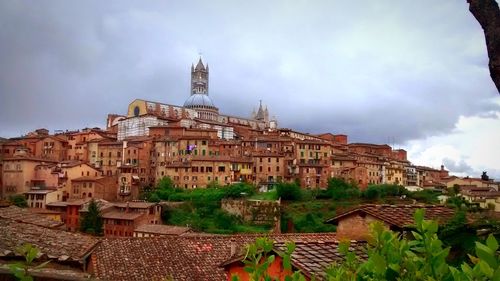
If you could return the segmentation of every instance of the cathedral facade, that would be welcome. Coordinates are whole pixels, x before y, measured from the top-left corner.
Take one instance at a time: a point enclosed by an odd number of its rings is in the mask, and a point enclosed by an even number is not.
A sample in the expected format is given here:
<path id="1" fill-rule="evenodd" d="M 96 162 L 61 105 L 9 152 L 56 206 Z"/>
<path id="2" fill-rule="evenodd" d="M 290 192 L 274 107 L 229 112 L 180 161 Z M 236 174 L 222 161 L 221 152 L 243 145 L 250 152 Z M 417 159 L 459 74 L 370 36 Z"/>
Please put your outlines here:
<path id="1" fill-rule="evenodd" d="M 114 120 L 108 120 L 108 124 L 117 124 L 117 130 L 118 140 L 122 140 L 129 137 L 140 136 L 149 136 L 149 127 L 168 126 L 178 126 L 187 128 L 208 129 L 217 130 L 218 137 L 222 139 L 232 139 L 239 138 L 235 128 L 251 130 L 269 130 L 276 129 L 277 125 L 276 120 L 270 120 L 267 107 L 263 107 L 261 101 L 257 111 L 254 110 L 250 118 L 226 115 L 219 113 L 219 109 L 214 103 L 209 95 L 209 68 L 200 58 L 196 65 L 191 65 L 191 82 L 190 93 L 183 106 L 173 105 L 169 104 L 138 99 L 131 102 L 128 107 L 127 115 L 123 116 L 113 115 Z"/>

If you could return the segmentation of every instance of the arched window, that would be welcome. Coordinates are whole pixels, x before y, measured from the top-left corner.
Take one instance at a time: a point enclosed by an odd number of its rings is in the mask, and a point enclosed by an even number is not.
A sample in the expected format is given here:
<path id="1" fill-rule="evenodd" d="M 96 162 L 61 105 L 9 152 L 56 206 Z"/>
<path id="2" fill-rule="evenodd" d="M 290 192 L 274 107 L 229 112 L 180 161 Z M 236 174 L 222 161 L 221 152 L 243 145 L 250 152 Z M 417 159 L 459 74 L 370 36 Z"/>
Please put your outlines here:
<path id="1" fill-rule="evenodd" d="M 86 197 L 86 193 L 84 192 L 82 195 L 83 199 L 84 198 Z"/>
<path id="2" fill-rule="evenodd" d="M 89 191 L 88 197 L 91 198 L 92 197 L 92 193 L 90 192 Z"/>

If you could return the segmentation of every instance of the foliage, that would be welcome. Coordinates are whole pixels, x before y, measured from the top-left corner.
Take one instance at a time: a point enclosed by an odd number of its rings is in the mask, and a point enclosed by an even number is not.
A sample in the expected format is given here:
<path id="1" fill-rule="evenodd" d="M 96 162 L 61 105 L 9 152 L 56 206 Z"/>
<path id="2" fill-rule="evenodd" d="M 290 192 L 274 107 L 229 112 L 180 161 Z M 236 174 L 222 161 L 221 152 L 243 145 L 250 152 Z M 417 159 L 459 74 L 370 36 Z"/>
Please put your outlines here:
<path id="1" fill-rule="evenodd" d="M 301 199 L 302 195 L 300 186 L 295 183 L 285 183 L 281 182 L 276 184 L 276 190 L 278 197 L 279 197 L 283 200 L 287 200 L 296 201 Z"/>
<path id="2" fill-rule="evenodd" d="M 168 209 L 168 215 L 163 215 L 163 220 L 168 224 L 184 226 L 189 226 L 195 230 L 210 233 L 228 234 L 244 232 L 247 233 L 254 233 L 269 232 L 269 226 L 257 226 L 243 222 L 239 217 L 232 215 L 218 208 L 213 208 L 210 206 L 196 206 L 192 203 L 188 202 L 176 208 Z"/>
<path id="3" fill-rule="evenodd" d="M 257 193 L 250 197 L 250 199 L 259 200 L 267 200 L 274 201 L 278 199 L 278 197 L 276 189 L 274 189 L 267 192 L 261 192 Z"/>
<path id="4" fill-rule="evenodd" d="M 23 208 L 27 208 L 28 206 L 27 201 L 24 195 L 11 195 L 10 197 L 9 195 L 8 201 L 15 205 L 15 206 Z"/>
<path id="5" fill-rule="evenodd" d="M 22 281 L 32 281 L 33 279 L 29 272 L 33 270 L 44 268 L 50 261 L 44 262 L 36 266 L 32 266 L 34 260 L 39 254 L 39 250 L 31 244 L 27 243 L 19 247 L 16 251 L 19 254 L 25 257 L 25 262 L 23 263 L 18 262 L 18 263 L 9 264 L 9 269 L 12 274 L 18 279 Z"/>
<path id="6" fill-rule="evenodd" d="M 429 204 L 435 204 L 439 203 L 438 195 L 439 197 L 440 193 L 438 192 L 433 190 L 429 190 L 425 189 L 424 190 L 413 192 L 408 192 L 407 196 L 412 199 L 414 199 L 420 202 L 426 203 Z"/>
<path id="7" fill-rule="evenodd" d="M 320 191 L 316 198 L 319 198 L 341 200 L 359 198 L 360 196 L 360 192 L 357 186 L 346 182 L 342 179 L 338 178 L 329 178 L 328 181 L 328 186 L 326 190 Z"/>
<path id="8" fill-rule="evenodd" d="M 443 241 L 444 245 L 450 247 L 450 254 L 448 257 L 448 262 L 454 265 L 458 265 L 466 261 L 467 261 L 468 255 L 473 253 L 474 248 L 474 244 L 478 239 L 476 233 L 476 229 L 467 225 L 466 212 L 461 210 L 458 210 L 452 219 L 446 224 L 441 227 L 438 232 L 438 236 L 441 241 Z"/>
<path id="9" fill-rule="evenodd" d="M 373 238 L 367 250 L 368 258 L 365 262 L 350 258 L 343 263 L 331 267 L 327 273 L 331 280 L 441 280 L 500 280 L 500 259 L 497 251 L 498 245 L 494 237 L 490 235 L 485 245 L 476 241 L 476 257 L 469 255 L 471 263 L 464 263 L 458 268 L 449 265 L 446 261 L 450 248 L 445 248 L 443 242 L 437 237 L 438 227 L 437 222 L 424 220 L 424 210 L 418 210 L 415 214 L 415 229 L 412 233 L 414 240 L 407 240 L 388 230 L 378 223 L 372 225 L 372 232 Z"/>
<path id="10" fill-rule="evenodd" d="M 399 185 L 391 184 L 379 184 L 377 185 L 370 185 L 362 194 L 363 197 L 370 200 L 387 197 L 390 196 L 400 196 L 405 195 L 408 193 L 404 187 Z"/>
<path id="11" fill-rule="evenodd" d="M 255 243 L 247 245 L 245 258 L 242 260 L 245 265 L 244 269 L 249 275 L 249 279 L 253 281 L 260 281 L 262 280 L 267 281 L 278 280 L 269 275 L 268 270 L 275 260 L 275 254 L 270 254 L 273 250 L 273 241 L 266 238 L 257 238 Z M 282 253 L 278 253 L 282 260 L 284 272 L 287 272 L 284 279 L 286 281 L 306 281 L 305 277 L 298 271 L 292 273 L 291 256 L 295 248 L 295 244 L 290 242 L 286 243 L 286 250 Z M 236 281 L 240 280 L 239 276 L 233 275 L 231 278 L 232 281 Z"/>
<path id="12" fill-rule="evenodd" d="M 296 231 L 302 233 L 308 233 L 329 232 L 333 232 L 337 229 L 334 225 L 328 224 L 323 223 L 325 219 L 321 216 L 307 213 L 294 221 L 294 226 Z"/>
<path id="13" fill-rule="evenodd" d="M 162 190 L 166 190 L 173 189 L 174 187 L 174 183 L 172 179 L 170 177 L 166 176 L 162 178 L 161 178 L 157 185 L 157 189 Z"/>
<path id="14" fill-rule="evenodd" d="M 335 211 L 338 206 L 355 204 L 355 202 L 343 202 L 328 200 L 317 200 L 313 201 L 294 202 L 289 204 L 285 204 L 282 209 L 281 228 L 283 232 L 291 231 L 292 229 L 287 229 L 293 226 L 293 230 L 299 232 L 328 232 L 335 231 L 336 227 L 330 224 L 325 224 L 324 221 L 335 216 Z"/>
<path id="15" fill-rule="evenodd" d="M 103 221 L 101 211 L 99 206 L 97 202 L 93 198 L 89 203 L 88 207 L 88 211 L 82 215 L 82 218 L 80 228 L 81 231 L 87 233 L 94 235 L 102 235 L 103 231 Z"/>

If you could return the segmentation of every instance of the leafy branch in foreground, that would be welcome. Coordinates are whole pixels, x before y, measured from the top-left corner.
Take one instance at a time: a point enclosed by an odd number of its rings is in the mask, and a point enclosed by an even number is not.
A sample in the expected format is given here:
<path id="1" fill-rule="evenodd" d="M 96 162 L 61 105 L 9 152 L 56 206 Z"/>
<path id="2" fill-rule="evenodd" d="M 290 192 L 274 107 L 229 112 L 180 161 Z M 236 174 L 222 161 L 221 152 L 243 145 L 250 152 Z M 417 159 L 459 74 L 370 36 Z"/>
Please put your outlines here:
<path id="1" fill-rule="evenodd" d="M 446 259 L 450 251 L 450 247 L 444 247 L 437 234 L 438 230 L 437 222 L 430 220 L 424 220 L 424 210 L 420 209 L 414 215 L 415 222 L 414 229 L 408 237 L 403 237 L 387 229 L 380 223 L 371 224 L 371 238 L 366 249 L 367 257 L 364 261 L 349 250 L 350 242 L 340 242 L 339 251 L 344 257 L 343 262 L 333 264 L 326 269 L 326 279 L 330 281 L 387 280 L 414 280 L 431 281 L 444 280 L 455 281 L 488 280 L 500 280 L 500 255 L 498 251 L 499 247 L 497 240 L 490 234 L 485 243 L 475 242 L 475 256 L 469 255 L 470 262 L 464 263 L 459 267 L 450 266 Z M 268 270 L 270 266 L 275 260 L 275 256 L 270 254 L 273 248 L 273 242 L 267 239 L 260 238 L 254 244 L 250 244 L 247 249 L 247 254 L 244 260 L 245 269 L 252 281 L 271 280 L 277 280 L 276 276 L 270 276 Z M 294 244 L 287 244 L 287 252 L 279 255 L 283 258 L 283 267 L 290 273 L 284 280 L 305 280 L 304 276 L 298 271 L 292 274 L 291 255 L 294 249 Z M 238 276 L 232 276 L 233 281 L 239 280 Z"/>
<path id="2" fill-rule="evenodd" d="M 39 250 L 31 244 L 27 243 L 19 247 L 17 250 L 18 253 L 25 257 L 25 262 L 23 263 L 19 262 L 15 263 L 9 265 L 10 272 L 18 279 L 22 281 L 32 281 L 33 279 L 30 273 L 31 270 L 35 270 L 43 268 L 51 261 L 47 261 L 36 266 L 33 266 L 33 262 L 35 258 L 39 255 Z"/>

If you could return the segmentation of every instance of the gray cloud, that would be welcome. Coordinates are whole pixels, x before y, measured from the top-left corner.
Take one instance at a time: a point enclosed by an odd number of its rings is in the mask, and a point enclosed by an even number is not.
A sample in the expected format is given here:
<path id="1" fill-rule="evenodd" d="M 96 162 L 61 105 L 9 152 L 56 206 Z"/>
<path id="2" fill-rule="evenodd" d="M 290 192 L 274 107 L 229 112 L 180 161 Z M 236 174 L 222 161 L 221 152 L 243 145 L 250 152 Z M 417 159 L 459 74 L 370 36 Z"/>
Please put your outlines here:
<path id="1" fill-rule="evenodd" d="M 462 159 L 458 161 L 448 158 L 444 158 L 443 160 L 443 164 L 450 172 L 455 173 L 460 173 L 470 175 L 476 174 L 472 167 L 465 162 L 464 159 Z"/>
<path id="2" fill-rule="evenodd" d="M 260 98 L 269 106 L 271 115 L 276 115 L 282 126 L 314 133 L 325 132 L 346 133 L 355 141 L 386 142 L 389 137 L 400 142 L 448 133 L 453 130 L 460 115 L 493 117 L 500 111 L 500 107 L 492 98 L 498 96 L 487 70 L 487 58 L 482 30 L 468 10 L 466 1 L 405 1 L 293 1 L 260 1 L 252 2 L 226 1 L 152 1 L 144 2 L 120 1 L 87 1 L 83 4 L 75 1 L 16 1 L 2 1 L 0 5 L 0 136 L 15 136 L 42 126 L 52 129 L 71 129 L 104 124 L 107 113 L 124 113 L 129 102 L 138 98 L 182 105 L 189 92 L 189 68 L 201 51 L 210 68 L 210 94 L 223 113 L 236 115 L 249 114 Z"/>

